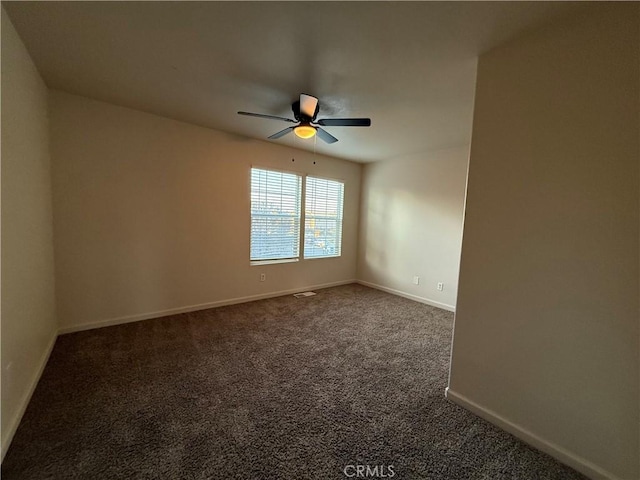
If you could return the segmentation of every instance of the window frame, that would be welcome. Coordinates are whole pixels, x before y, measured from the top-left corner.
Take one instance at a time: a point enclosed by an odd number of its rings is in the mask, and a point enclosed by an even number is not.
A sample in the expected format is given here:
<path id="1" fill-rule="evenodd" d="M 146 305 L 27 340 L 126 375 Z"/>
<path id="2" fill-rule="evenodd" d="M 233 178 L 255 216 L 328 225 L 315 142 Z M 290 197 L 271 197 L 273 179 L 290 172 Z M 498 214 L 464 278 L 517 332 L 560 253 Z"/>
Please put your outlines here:
<path id="1" fill-rule="evenodd" d="M 250 219 L 249 223 L 250 227 L 249 246 L 249 257 L 250 265 L 259 265 L 298 262 L 302 256 L 300 238 L 303 230 L 302 225 L 303 219 L 302 204 L 304 200 L 304 175 L 298 172 L 284 170 L 257 166 L 251 166 L 249 172 L 249 215 Z M 290 257 L 260 258 L 252 258 L 253 229 L 254 223 L 253 194 L 253 170 L 257 170 L 275 173 L 285 175 L 293 175 L 297 177 L 298 189 L 298 210 L 297 214 L 298 230 L 296 238 L 297 255 Z"/>
<path id="2" fill-rule="evenodd" d="M 312 260 L 338 258 L 342 257 L 342 248 L 344 217 L 344 209 L 346 184 L 344 180 L 340 179 L 276 168 L 252 165 L 249 170 L 249 222 L 250 226 L 249 237 L 249 260 L 251 266 L 285 263 L 293 263 L 302 260 Z M 297 177 L 299 186 L 299 199 L 297 249 L 297 257 L 277 258 L 252 259 L 252 252 L 251 248 L 253 235 L 253 222 L 254 218 L 253 207 L 253 169 L 281 174 L 293 175 Z M 311 179 L 339 183 L 341 186 L 341 197 L 339 203 L 338 217 L 336 218 L 339 231 L 337 247 L 337 253 L 328 255 L 323 255 L 307 256 L 305 245 L 306 234 L 307 230 L 307 214 L 306 210 L 307 200 L 307 186 L 309 177 Z"/>
<path id="3" fill-rule="evenodd" d="M 305 174 L 303 205 L 302 234 L 302 255 L 304 260 L 312 260 L 332 258 L 338 258 L 342 256 L 342 242 L 343 236 L 344 214 L 345 182 L 342 180 L 328 177 Z M 340 197 L 338 200 L 336 222 L 337 235 L 336 236 L 336 245 L 337 253 L 332 254 L 308 256 L 306 247 L 307 229 L 307 210 L 308 190 L 308 179 L 310 178 L 317 180 L 336 183 L 340 185 Z M 314 215 L 310 217 L 317 218 L 321 216 Z"/>

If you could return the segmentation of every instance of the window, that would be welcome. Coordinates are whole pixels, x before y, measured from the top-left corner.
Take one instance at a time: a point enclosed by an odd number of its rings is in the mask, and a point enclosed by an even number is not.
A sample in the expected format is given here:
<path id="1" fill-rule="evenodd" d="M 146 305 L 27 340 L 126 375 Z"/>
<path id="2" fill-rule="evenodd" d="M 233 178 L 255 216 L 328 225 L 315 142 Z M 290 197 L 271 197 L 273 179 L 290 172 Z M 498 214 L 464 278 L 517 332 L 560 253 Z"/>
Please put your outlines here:
<path id="1" fill-rule="evenodd" d="M 344 184 L 340 182 L 312 177 L 306 177 L 304 258 L 311 258 L 341 256 L 342 221 L 343 211 Z"/>
<path id="2" fill-rule="evenodd" d="M 301 233 L 302 176 L 296 174 L 256 168 L 251 168 L 251 222 L 250 261 L 258 263 L 299 260 Z M 304 244 L 304 259 L 341 256 L 341 250 L 344 186 L 341 182 L 313 177 L 305 177 Z"/>
<path id="3" fill-rule="evenodd" d="M 251 228 L 250 261 L 296 259 L 299 255 L 301 195 L 301 177 L 295 174 L 252 168 L 251 173 Z"/>

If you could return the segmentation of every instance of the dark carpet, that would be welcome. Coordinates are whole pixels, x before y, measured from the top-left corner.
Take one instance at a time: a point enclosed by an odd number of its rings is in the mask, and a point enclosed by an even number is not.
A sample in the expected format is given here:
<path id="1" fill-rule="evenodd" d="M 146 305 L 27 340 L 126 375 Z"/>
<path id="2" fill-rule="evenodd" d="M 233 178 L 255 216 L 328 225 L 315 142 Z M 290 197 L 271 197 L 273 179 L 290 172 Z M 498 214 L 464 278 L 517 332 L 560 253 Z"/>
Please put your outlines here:
<path id="1" fill-rule="evenodd" d="M 356 284 L 317 291 L 317 296 L 299 299 L 289 296 L 60 336 L 2 466 L 2 479 L 356 479 L 359 472 L 373 478 L 418 479 L 578 479 L 586 478 L 445 399 L 453 314 Z"/>

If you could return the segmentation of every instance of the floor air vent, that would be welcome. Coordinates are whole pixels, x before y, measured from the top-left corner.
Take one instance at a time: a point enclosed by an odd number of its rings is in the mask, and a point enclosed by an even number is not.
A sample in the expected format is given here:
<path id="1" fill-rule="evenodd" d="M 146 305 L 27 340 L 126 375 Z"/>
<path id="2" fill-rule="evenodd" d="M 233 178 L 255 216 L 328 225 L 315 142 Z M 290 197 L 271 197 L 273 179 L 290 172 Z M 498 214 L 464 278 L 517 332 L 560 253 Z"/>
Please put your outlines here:
<path id="1" fill-rule="evenodd" d="M 308 292 L 303 292 L 294 294 L 293 296 L 297 298 L 307 297 L 316 295 L 316 293 L 315 292 L 307 291 Z"/>

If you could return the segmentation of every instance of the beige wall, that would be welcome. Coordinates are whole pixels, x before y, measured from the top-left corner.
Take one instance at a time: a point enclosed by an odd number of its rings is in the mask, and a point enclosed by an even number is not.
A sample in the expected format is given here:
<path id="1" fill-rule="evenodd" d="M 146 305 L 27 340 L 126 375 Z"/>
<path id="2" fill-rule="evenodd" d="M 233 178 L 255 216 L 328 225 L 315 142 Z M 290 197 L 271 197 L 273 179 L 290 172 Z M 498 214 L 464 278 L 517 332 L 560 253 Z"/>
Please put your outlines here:
<path id="1" fill-rule="evenodd" d="M 637 3 L 614 6 L 599 16 L 584 17 L 553 26 L 481 56 L 479 63 L 458 298 L 449 392 L 449 397 L 471 408 L 596 478 L 639 479 L 639 325 L 638 321 L 639 169 L 639 19 Z"/>
<path id="2" fill-rule="evenodd" d="M 47 89 L 7 16 L 2 8 L 2 36 L 1 40 L 2 70 L 1 84 L 2 94 L 1 233 L 1 349 L 1 373 L 2 453 L 3 457 L 51 350 L 57 331 L 55 306 L 50 161 L 48 145 Z"/>
<path id="3" fill-rule="evenodd" d="M 364 283 L 454 311 L 456 301 L 466 179 L 469 150 L 468 146 L 455 148 L 366 165 L 363 173 L 362 192 L 361 223 L 358 256 L 358 279 Z M 439 282 L 445 284 L 442 291 L 436 290 Z M 414 275 L 419 277 L 419 285 L 413 283 Z"/>
<path id="4" fill-rule="evenodd" d="M 361 169 L 359 164 L 299 151 L 266 142 L 251 140 L 84 98 L 54 91 L 50 96 L 54 190 L 55 242 L 58 312 L 63 332 L 85 326 L 145 318 L 186 309 L 197 308 L 314 286 L 353 281 L 356 273 L 357 226 Z M 345 182 L 345 204 L 342 258 L 301 260 L 297 263 L 257 266 L 249 265 L 249 174 L 252 165 L 288 170 L 340 179 Z M 258 280 L 262 272 L 267 275 L 265 283 Z"/>

